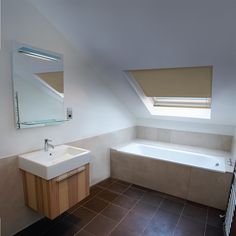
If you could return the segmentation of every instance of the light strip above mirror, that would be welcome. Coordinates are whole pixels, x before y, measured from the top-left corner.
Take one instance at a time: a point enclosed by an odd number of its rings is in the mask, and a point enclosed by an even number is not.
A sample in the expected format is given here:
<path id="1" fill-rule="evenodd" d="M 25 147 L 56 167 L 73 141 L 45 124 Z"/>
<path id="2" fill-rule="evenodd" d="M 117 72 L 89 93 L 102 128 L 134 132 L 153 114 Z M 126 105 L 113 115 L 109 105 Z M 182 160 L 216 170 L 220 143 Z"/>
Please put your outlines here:
<path id="1" fill-rule="evenodd" d="M 57 56 L 53 55 L 51 55 L 47 53 L 40 51 L 38 51 L 34 49 L 25 47 L 22 47 L 18 49 L 18 52 L 27 56 L 28 56 L 44 60 L 51 61 L 57 61 L 61 60 L 61 58 Z"/>

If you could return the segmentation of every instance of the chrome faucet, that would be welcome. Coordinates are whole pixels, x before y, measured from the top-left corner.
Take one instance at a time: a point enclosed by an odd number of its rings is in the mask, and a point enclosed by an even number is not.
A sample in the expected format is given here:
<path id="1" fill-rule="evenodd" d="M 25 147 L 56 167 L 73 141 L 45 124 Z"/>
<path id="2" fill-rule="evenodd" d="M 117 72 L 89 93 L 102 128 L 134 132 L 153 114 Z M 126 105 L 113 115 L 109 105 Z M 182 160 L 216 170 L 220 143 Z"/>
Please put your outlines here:
<path id="1" fill-rule="evenodd" d="M 229 166 L 233 166 L 233 162 L 231 158 L 229 158 L 228 161 Z"/>
<path id="2" fill-rule="evenodd" d="M 44 151 L 48 151 L 49 149 L 50 148 L 54 149 L 54 145 L 53 145 L 48 142 L 52 142 L 52 140 L 46 139 L 44 141 Z"/>

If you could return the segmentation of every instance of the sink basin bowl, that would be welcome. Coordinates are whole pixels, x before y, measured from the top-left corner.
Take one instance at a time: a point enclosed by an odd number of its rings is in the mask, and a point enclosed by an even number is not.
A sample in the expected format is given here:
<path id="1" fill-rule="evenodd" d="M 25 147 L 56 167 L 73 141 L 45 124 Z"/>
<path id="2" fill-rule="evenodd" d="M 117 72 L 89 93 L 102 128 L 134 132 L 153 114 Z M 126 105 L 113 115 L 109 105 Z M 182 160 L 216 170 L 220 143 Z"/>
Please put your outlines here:
<path id="1" fill-rule="evenodd" d="M 38 176 L 44 179 L 48 180 L 61 175 L 67 172 L 80 167 L 90 162 L 90 151 L 83 149 L 71 146 L 65 145 L 58 145 L 60 146 L 55 146 L 55 148 L 51 150 L 47 151 L 41 150 L 19 155 L 19 168 L 26 171 Z"/>

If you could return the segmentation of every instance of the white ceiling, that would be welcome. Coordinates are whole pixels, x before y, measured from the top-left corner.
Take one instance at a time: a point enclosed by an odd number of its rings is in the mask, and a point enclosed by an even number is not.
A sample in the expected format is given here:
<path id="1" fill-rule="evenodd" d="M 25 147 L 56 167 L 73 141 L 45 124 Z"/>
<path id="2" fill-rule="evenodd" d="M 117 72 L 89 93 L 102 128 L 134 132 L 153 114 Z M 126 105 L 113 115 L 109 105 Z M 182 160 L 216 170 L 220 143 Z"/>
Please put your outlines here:
<path id="1" fill-rule="evenodd" d="M 89 56 L 103 65 L 107 65 L 108 71 L 104 79 L 121 101 L 137 117 L 151 117 L 147 110 L 121 73 L 122 70 L 149 68 L 153 68 L 214 65 L 213 92 L 212 117 L 209 123 L 236 124 L 236 112 L 234 108 L 236 82 L 236 4 L 236 0 L 28 0 L 77 48 L 85 50 Z"/>
<path id="2" fill-rule="evenodd" d="M 164 67 L 213 64 L 215 60 L 225 63 L 231 60 L 235 49 L 236 0 L 29 0 L 76 46 L 84 48 L 92 57 L 121 69 Z"/>

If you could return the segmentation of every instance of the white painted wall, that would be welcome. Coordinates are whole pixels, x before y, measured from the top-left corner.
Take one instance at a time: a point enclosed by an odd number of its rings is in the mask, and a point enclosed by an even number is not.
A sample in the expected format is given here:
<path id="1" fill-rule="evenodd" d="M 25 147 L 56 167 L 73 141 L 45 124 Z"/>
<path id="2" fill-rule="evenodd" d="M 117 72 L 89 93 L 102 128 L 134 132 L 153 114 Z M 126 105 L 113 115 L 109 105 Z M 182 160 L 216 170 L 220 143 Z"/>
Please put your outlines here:
<path id="1" fill-rule="evenodd" d="M 136 118 L 136 125 L 170 129 L 184 130 L 188 131 L 210 133 L 221 134 L 234 135 L 234 128 L 236 125 L 236 107 L 235 103 L 236 99 L 236 59 L 229 56 L 225 63 L 212 56 L 206 61 L 202 65 L 212 64 L 214 68 L 212 91 L 212 102 L 211 119 L 202 119 L 178 117 L 156 116 L 151 115 L 135 91 L 128 82 L 123 72 L 115 68 L 110 65 L 100 64 L 100 71 L 102 67 L 111 76 L 103 76 L 103 79 L 113 92 L 126 107 L 133 113 Z M 177 67 L 186 65 L 189 66 L 200 65 L 200 58 L 196 65 L 190 60 L 184 64 L 180 64 L 176 63 L 169 66 Z M 166 63 L 164 66 L 168 67 Z"/>
<path id="2" fill-rule="evenodd" d="M 232 61 L 227 65 L 219 64 L 215 65 L 215 71 L 213 81 L 213 86 L 212 90 L 213 96 L 212 103 L 211 120 L 203 119 L 186 118 L 176 117 L 152 116 L 144 105 L 142 101 L 128 82 L 123 73 L 113 68 L 103 65 L 99 66 L 106 68 L 106 72 L 113 76 L 103 76 L 103 79 L 110 88 L 117 96 L 122 103 L 133 113 L 136 118 L 136 125 L 153 127 L 171 129 L 183 130 L 197 132 L 211 133 L 233 135 L 236 124 L 236 108 L 235 104 L 236 98 L 236 64 Z"/>
<path id="3" fill-rule="evenodd" d="M 2 48 L 0 52 L 0 149 L 0 157 L 9 156 L 43 147 L 43 138 L 52 138 L 55 144 L 59 144 L 76 140 L 132 126 L 134 123 L 133 117 L 127 109 L 119 102 L 111 91 L 106 86 L 102 81 L 102 77 L 82 52 L 72 47 L 64 37 L 29 3 L 25 0 L 2 0 L 2 37 L 3 41 Z M 40 128 L 35 128 L 24 130 L 16 130 L 14 124 L 12 85 L 12 74 L 11 59 L 12 45 L 13 41 L 17 41 L 43 49 L 57 52 L 64 55 L 65 99 L 65 107 L 73 107 L 73 121 L 68 122 L 63 125 Z"/>
<path id="4" fill-rule="evenodd" d="M 140 98 L 134 91 L 134 90 L 125 79 L 121 72 L 117 71 L 113 73 L 117 79 L 107 78 L 107 82 L 112 90 L 120 99 L 135 116 L 137 117 L 139 125 L 144 125 L 148 124 L 148 118 L 150 123 L 153 127 L 155 123 L 157 128 L 160 123 L 163 127 L 166 121 L 165 128 L 167 128 L 172 123 L 176 128 L 177 124 L 186 124 L 186 128 L 194 125 L 198 127 L 202 125 L 202 129 L 207 131 L 207 127 L 215 126 L 219 126 L 219 130 L 224 130 L 225 126 L 236 126 L 236 109 L 235 105 L 236 97 L 236 64 L 234 60 L 233 60 L 227 64 L 216 63 L 215 64 L 213 58 L 211 63 L 214 67 L 213 81 L 212 92 L 212 102 L 211 119 L 207 120 L 208 119 L 183 118 L 159 116 L 152 116 L 142 102 Z M 195 64 L 187 64 L 190 66 Z M 210 133 L 212 128 L 209 128 Z M 179 65 L 175 64 L 173 67 Z M 143 124 L 142 121 L 146 121 Z M 222 131 L 223 133 L 228 131 Z M 182 125 L 181 129 L 184 127 Z"/>

